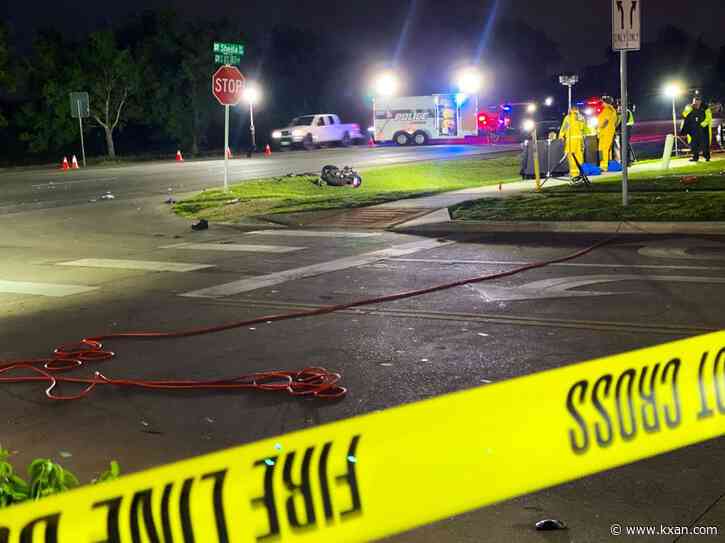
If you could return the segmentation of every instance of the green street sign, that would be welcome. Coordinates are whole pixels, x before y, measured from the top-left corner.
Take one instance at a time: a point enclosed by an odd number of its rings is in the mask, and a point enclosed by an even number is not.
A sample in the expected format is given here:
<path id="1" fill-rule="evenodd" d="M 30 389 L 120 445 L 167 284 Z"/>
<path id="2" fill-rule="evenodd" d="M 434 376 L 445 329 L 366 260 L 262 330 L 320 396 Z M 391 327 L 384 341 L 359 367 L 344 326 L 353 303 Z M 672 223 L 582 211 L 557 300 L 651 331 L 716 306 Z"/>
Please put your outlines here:
<path id="1" fill-rule="evenodd" d="M 238 64 L 244 54 L 244 44 L 220 42 L 214 42 L 213 44 L 214 62 L 220 64 Z"/>

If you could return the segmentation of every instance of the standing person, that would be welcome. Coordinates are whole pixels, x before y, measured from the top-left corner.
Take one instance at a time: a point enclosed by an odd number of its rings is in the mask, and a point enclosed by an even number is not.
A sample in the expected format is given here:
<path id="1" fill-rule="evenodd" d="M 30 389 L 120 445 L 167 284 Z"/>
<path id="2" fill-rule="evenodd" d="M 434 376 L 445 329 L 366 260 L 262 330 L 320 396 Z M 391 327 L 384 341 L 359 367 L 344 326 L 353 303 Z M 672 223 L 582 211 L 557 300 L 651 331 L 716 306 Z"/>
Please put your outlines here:
<path id="1" fill-rule="evenodd" d="M 715 104 L 709 101 L 705 107 L 705 119 L 702 124 L 703 134 L 702 133 L 703 143 L 703 156 L 708 163 L 711 159 L 712 134 L 713 118 L 713 108 Z"/>
<path id="2" fill-rule="evenodd" d="M 564 151 L 569 163 L 571 178 L 576 178 L 581 175 L 580 168 L 584 161 L 584 134 L 586 123 L 580 114 L 577 106 L 573 105 L 565 117 L 560 130 L 559 137 L 565 140 L 565 146 Z"/>
<path id="3" fill-rule="evenodd" d="M 695 162 L 699 162 L 700 153 L 704 151 L 703 146 L 706 145 L 704 138 L 705 134 L 706 120 L 706 115 L 700 97 L 696 97 L 693 101 L 692 105 L 686 108 L 687 112 L 683 124 L 681 132 L 682 136 L 687 135 L 690 142 L 693 156 L 690 161 Z M 709 149 L 707 149 L 705 157 L 709 157 Z"/>
<path id="4" fill-rule="evenodd" d="M 634 162 L 634 155 L 631 143 L 631 135 L 635 120 L 634 115 L 632 110 L 628 108 L 627 111 L 627 121 L 625 125 L 621 130 L 621 132 L 626 132 L 629 150 L 629 163 Z M 617 139 L 617 145 L 615 145 L 615 155 L 617 160 L 621 162 L 622 160 L 622 145 L 623 139 L 621 135 Z M 621 117 L 622 111 L 621 102 L 618 100 L 617 109 L 617 128 L 621 128 Z"/>
<path id="5" fill-rule="evenodd" d="M 602 96 L 603 108 L 599 114 L 597 123 L 598 129 L 599 144 L 600 166 L 602 172 L 608 171 L 612 148 L 616 131 L 617 121 L 617 113 L 613 105 L 614 101 L 612 97 L 608 96 Z"/>

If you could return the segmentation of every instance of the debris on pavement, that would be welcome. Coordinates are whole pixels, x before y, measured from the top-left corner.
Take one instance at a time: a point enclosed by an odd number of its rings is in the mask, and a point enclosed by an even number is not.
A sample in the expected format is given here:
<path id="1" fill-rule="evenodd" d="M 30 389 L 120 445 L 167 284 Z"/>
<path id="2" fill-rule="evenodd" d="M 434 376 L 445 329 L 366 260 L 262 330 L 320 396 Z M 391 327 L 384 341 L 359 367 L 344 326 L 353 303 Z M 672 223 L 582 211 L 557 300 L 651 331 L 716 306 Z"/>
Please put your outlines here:
<path id="1" fill-rule="evenodd" d="M 191 229 L 195 231 L 199 231 L 208 229 L 208 221 L 204 219 L 200 219 L 198 222 L 194 223 L 191 225 Z"/>
<path id="2" fill-rule="evenodd" d="M 545 519 L 535 523 L 536 530 L 541 531 L 546 531 L 563 530 L 567 528 L 565 524 L 562 521 L 554 519 Z"/>

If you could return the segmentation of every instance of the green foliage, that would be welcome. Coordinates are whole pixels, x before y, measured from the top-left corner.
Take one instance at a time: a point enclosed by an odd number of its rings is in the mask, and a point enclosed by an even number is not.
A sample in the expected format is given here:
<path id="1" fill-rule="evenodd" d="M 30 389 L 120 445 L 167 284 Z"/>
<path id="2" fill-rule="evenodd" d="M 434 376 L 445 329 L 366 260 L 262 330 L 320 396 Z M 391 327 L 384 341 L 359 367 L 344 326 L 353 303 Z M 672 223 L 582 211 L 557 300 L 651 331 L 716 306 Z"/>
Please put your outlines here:
<path id="1" fill-rule="evenodd" d="M 69 490 L 80 486 L 80 482 L 74 474 L 60 465 L 48 459 L 35 459 L 28 468 L 28 482 L 16 474 L 14 468 L 8 459 L 9 455 L 8 451 L 0 447 L 0 509 L 15 504 L 30 500 L 37 500 L 44 497 Z M 120 476 L 120 468 L 118 462 L 111 461 L 108 469 L 91 482 L 95 484 L 115 480 Z"/>
<path id="2" fill-rule="evenodd" d="M 120 467 L 117 461 L 110 461 L 109 467 L 110 468 L 103 472 L 96 478 L 91 482 L 95 484 L 111 481 L 117 479 L 120 475 Z"/>
<path id="3" fill-rule="evenodd" d="M 60 149 L 78 139 L 78 122 L 70 116 L 69 92 L 80 90 L 80 69 L 75 54 L 77 45 L 66 40 L 58 31 L 45 31 L 35 40 L 31 59 L 26 67 L 28 88 L 39 89 L 36 98 L 24 105 L 15 120 L 20 130 L 20 140 L 27 142 L 30 151 L 35 153 Z"/>
<path id="4" fill-rule="evenodd" d="M 80 484 L 77 478 L 69 471 L 48 459 L 36 459 L 29 466 L 28 471 L 30 482 L 30 499 L 36 500 L 49 495 L 69 490 L 76 487 Z"/>
<path id="5" fill-rule="evenodd" d="M 8 32 L 7 27 L 4 22 L 0 22 L 0 89 L 9 90 L 13 90 L 15 82 L 13 75 L 10 70 L 10 57 L 8 43 Z M 0 111 L 0 127 L 4 127 L 7 126 L 7 121 Z"/>
<path id="6" fill-rule="evenodd" d="M 15 474 L 13 466 L 8 462 L 9 453 L 0 447 L 0 508 L 6 507 L 13 504 L 28 500 L 30 495 L 30 487 L 23 479 Z"/>

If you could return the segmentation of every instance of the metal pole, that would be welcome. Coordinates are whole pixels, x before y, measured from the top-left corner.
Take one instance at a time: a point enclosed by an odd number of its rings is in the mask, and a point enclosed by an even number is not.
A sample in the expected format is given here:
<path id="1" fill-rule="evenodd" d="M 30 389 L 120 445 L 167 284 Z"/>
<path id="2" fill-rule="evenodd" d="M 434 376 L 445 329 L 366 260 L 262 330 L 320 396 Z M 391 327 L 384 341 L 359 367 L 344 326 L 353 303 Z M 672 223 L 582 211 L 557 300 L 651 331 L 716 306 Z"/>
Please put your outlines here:
<path id="1" fill-rule="evenodd" d="M 376 107 L 375 96 L 373 96 L 372 101 L 372 125 L 373 131 L 371 135 L 368 131 L 368 139 L 372 138 L 374 142 L 375 141 L 376 131 Z"/>
<path id="2" fill-rule="evenodd" d="M 568 85 L 568 110 L 571 110 L 572 104 L 572 86 L 570 85 Z"/>
<path id="3" fill-rule="evenodd" d="M 676 98 L 674 95 L 672 98 L 672 108 L 673 128 L 673 132 L 675 149 L 674 152 L 675 156 L 678 156 L 678 136 L 677 132 L 676 109 Z"/>
<path id="4" fill-rule="evenodd" d="M 621 125 L 622 173 L 622 206 L 628 206 L 628 185 L 629 139 L 627 129 L 627 116 L 628 106 L 627 83 L 627 51 L 620 51 L 620 58 L 621 94 L 621 100 L 622 106 L 620 127 Z"/>
<path id="5" fill-rule="evenodd" d="M 250 109 L 250 124 L 251 140 L 252 148 L 256 150 L 256 141 L 254 121 L 254 120 L 253 104 L 251 100 L 249 105 Z"/>
<path id="6" fill-rule="evenodd" d="M 533 152 L 534 166 L 534 170 L 536 182 L 535 186 L 537 191 L 541 191 L 541 181 L 540 168 L 538 148 L 538 141 L 536 125 L 535 123 L 532 133 Z"/>
<path id="7" fill-rule="evenodd" d="M 84 147 L 84 143 L 82 123 L 82 116 L 80 106 L 81 103 L 80 100 L 77 100 L 77 108 L 79 119 L 80 138 L 81 140 L 82 155 L 83 167 L 86 168 L 86 160 Z"/>
<path id="8" fill-rule="evenodd" d="M 224 191 L 227 192 L 229 191 L 228 180 L 228 155 L 227 151 L 229 144 L 229 105 L 225 105 L 225 127 L 224 150 Z"/>

